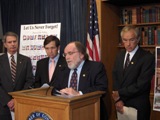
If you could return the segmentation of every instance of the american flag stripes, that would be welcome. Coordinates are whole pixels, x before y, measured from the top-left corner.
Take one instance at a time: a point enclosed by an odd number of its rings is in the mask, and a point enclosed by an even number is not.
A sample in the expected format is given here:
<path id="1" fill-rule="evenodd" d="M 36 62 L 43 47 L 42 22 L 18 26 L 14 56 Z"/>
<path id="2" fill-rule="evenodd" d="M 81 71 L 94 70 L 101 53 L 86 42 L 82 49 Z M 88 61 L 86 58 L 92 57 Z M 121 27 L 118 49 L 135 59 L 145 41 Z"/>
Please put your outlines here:
<path id="1" fill-rule="evenodd" d="M 100 59 L 100 43 L 99 36 L 98 21 L 97 12 L 96 1 L 94 0 L 90 0 L 90 11 L 89 20 L 87 37 L 87 52 L 89 56 L 89 59 L 95 61 L 100 61 L 101 57 Z"/>

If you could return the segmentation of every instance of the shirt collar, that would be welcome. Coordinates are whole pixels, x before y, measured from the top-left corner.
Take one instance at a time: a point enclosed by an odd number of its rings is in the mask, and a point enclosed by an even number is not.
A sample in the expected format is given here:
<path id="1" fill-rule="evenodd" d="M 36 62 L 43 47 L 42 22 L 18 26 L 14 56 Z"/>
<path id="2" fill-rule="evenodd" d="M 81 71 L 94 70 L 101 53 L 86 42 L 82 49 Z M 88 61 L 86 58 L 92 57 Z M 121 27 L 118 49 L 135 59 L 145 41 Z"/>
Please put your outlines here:
<path id="1" fill-rule="evenodd" d="M 55 62 L 56 64 L 60 56 L 59 52 L 56 56 L 56 57 L 53 58 Z M 50 57 L 49 59 L 50 63 L 52 59 Z"/>
<path id="2" fill-rule="evenodd" d="M 127 51 L 125 56 L 129 53 L 130 55 L 130 61 L 138 49 L 139 48 L 138 44 L 135 49 L 133 51 L 129 52 L 128 53 Z"/>
<path id="3" fill-rule="evenodd" d="M 17 62 L 17 52 L 14 54 L 13 54 L 16 64 Z M 9 61 L 11 58 L 11 54 L 7 52 L 8 57 Z"/>
<path id="4" fill-rule="evenodd" d="M 17 56 L 17 51 L 14 55 L 13 53 L 13 55 L 16 60 Z M 8 58 L 12 57 L 11 56 L 11 54 L 7 52 Z"/>

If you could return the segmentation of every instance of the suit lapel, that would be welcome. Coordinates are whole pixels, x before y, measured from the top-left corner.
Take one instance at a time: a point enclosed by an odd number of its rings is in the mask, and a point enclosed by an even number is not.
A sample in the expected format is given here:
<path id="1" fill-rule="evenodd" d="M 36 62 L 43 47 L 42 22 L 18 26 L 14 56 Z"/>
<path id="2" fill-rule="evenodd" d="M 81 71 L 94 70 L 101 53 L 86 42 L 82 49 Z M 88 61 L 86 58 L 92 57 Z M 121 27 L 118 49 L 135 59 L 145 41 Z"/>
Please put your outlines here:
<path id="1" fill-rule="evenodd" d="M 6 74 L 6 75 L 9 79 L 10 80 L 12 81 L 11 74 L 10 64 L 8 59 L 8 55 L 6 53 L 4 56 L 3 64 L 1 64 L 5 67 L 3 67 Z"/>
<path id="2" fill-rule="evenodd" d="M 44 70 L 43 74 L 44 73 L 45 78 L 47 78 L 47 81 L 45 82 L 49 83 L 49 67 L 48 69 L 49 65 L 49 57 L 47 57 L 46 60 L 45 59 L 43 66 Z"/>
<path id="3" fill-rule="evenodd" d="M 15 82 L 17 82 L 18 81 L 22 70 L 24 65 L 26 64 L 23 64 L 24 61 L 21 55 L 19 54 L 17 54 L 17 63 L 16 74 L 16 78 Z"/>
<path id="4" fill-rule="evenodd" d="M 119 59 L 120 66 L 121 76 L 122 78 L 124 74 L 124 65 L 125 55 L 126 51 L 124 51 L 120 57 L 120 61 Z"/>
<path id="5" fill-rule="evenodd" d="M 63 64 L 63 60 L 61 59 L 64 59 L 60 56 L 59 58 L 56 66 L 52 77 L 52 81 L 51 82 L 55 79 L 56 75 L 57 75 L 58 69 L 62 69 L 60 68 L 64 66 L 61 65 Z"/>
<path id="6" fill-rule="evenodd" d="M 83 66 L 80 74 L 79 83 L 78 90 L 81 90 L 83 86 L 87 80 L 89 73 L 89 64 L 88 66 L 87 62 L 86 60 Z"/>
<path id="7" fill-rule="evenodd" d="M 121 55 L 119 56 L 117 66 L 118 64 L 118 69 L 120 70 L 117 70 L 121 73 L 119 73 L 121 80 L 120 82 L 122 83 L 124 81 L 123 77 L 124 79 L 124 71 L 123 66 L 124 68 L 124 63 L 125 55 L 126 51 L 123 51 Z"/>
<path id="8" fill-rule="evenodd" d="M 62 89 L 68 87 L 68 82 L 70 70 L 68 67 L 64 67 L 66 68 L 62 69 L 65 73 L 64 72 L 64 76 L 62 76 L 63 78 L 63 80 L 61 84 L 63 84 L 62 87 L 63 85 Z M 65 69 L 66 69 L 66 70 L 65 71 Z"/>
<path id="9" fill-rule="evenodd" d="M 141 49 L 139 48 L 133 57 L 129 65 L 126 69 L 126 71 L 124 75 L 124 81 L 128 75 L 135 70 L 134 69 L 134 68 L 137 63 L 137 60 L 140 59 L 140 53 Z"/>

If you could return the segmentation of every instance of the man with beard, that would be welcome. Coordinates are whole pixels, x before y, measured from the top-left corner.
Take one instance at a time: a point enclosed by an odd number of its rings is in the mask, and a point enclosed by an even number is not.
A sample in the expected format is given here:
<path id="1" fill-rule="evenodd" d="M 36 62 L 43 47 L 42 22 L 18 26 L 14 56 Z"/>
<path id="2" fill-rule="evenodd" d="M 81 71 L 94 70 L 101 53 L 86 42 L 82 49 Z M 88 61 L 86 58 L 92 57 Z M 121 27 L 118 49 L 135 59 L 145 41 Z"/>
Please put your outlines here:
<path id="1" fill-rule="evenodd" d="M 59 74 L 56 79 L 54 87 L 59 90 L 60 90 L 61 94 L 75 95 L 83 95 L 83 94 L 92 92 L 97 91 L 106 91 L 107 89 L 107 78 L 106 71 L 104 66 L 101 62 L 97 62 L 88 60 L 88 54 L 86 53 L 86 49 L 80 42 L 76 41 L 70 43 L 65 47 L 64 52 L 64 54 L 63 54 L 66 60 L 68 67 L 63 68 L 59 73 Z M 101 119 L 106 120 L 107 118 L 108 117 L 103 118 L 105 117 L 101 115 Z M 105 109 L 104 107 L 103 110 L 101 108 L 101 113 L 103 113 Z M 106 116 L 106 111 L 105 114 Z"/>

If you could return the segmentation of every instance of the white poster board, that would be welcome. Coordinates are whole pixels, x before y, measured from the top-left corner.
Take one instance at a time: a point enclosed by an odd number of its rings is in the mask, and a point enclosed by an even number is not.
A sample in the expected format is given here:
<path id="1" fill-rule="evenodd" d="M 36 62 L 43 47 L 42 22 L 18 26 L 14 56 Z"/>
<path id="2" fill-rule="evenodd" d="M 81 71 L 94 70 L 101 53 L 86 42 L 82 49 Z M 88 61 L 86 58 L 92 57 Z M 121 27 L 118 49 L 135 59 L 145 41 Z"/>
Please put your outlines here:
<path id="1" fill-rule="evenodd" d="M 36 65 L 37 61 L 41 59 L 46 57 L 47 56 L 43 46 L 44 39 L 48 36 L 50 35 L 54 35 L 58 37 L 60 40 L 60 32 L 61 24 L 59 23 L 49 23 L 45 24 L 35 24 L 21 25 L 20 41 L 20 45 L 19 52 L 22 54 L 27 56 L 31 58 L 32 63 L 33 67 L 33 73 L 35 76 Z"/>
<path id="2" fill-rule="evenodd" d="M 156 52 L 156 56 L 155 54 L 156 58 L 156 62 L 155 73 L 155 77 L 154 92 L 154 97 L 153 106 L 153 110 L 158 111 L 160 111 L 160 46 L 155 48 L 157 49 L 155 50 Z"/>

